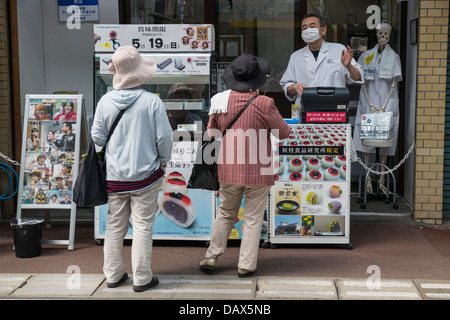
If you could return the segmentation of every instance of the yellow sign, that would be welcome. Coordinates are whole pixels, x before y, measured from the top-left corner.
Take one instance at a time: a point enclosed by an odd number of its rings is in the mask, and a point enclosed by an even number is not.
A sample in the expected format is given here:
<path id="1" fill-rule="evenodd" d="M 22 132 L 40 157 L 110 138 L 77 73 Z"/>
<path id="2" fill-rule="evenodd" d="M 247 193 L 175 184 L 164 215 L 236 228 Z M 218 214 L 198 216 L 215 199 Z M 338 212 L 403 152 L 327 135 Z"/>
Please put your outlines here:
<path id="1" fill-rule="evenodd" d="M 369 64 L 372 60 L 375 54 L 375 50 L 372 54 L 367 57 L 366 56 L 365 63 L 365 64 Z"/>

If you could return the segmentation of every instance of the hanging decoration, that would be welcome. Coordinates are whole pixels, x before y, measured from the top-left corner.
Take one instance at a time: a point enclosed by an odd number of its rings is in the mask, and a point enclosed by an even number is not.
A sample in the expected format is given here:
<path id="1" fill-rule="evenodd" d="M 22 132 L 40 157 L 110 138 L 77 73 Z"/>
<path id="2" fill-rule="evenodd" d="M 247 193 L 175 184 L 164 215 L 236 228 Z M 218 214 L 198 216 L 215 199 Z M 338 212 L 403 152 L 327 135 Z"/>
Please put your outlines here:
<path id="1" fill-rule="evenodd" d="M 178 0 L 178 4 L 180 13 L 179 18 L 180 18 L 180 22 L 183 23 L 184 17 L 184 12 L 186 1 L 184 0 Z"/>
<path id="2" fill-rule="evenodd" d="M 386 16 L 387 18 L 387 3 L 386 5 L 387 0 L 382 0 L 382 4 L 381 9 L 382 9 L 381 20 L 382 23 L 387 23 Z"/>

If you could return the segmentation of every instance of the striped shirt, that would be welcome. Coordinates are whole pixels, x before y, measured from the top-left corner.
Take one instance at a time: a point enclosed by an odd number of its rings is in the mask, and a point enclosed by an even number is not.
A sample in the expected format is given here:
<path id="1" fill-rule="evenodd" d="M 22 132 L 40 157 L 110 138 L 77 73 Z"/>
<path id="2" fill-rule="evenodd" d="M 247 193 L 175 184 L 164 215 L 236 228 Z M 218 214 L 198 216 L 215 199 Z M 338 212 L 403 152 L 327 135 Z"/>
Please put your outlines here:
<path id="1" fill-rule="evenodd" d="M 107 193 L 123 193 L 139 191 L 149 187 L 155 182 L 159 179 L 164 176 L 164 171 L 160 168 L 155 171 L 147 178 L 140 181 L 136 181 L 132 182 L 128 181 L 106 181 L 106 189 Z"/>
<path id="2" fill-rule="evenodd" d="M 269 186 L 274 184 L 274 176 L 270 135 L 271 133 L 280 139 L 286 139 L 289 135 L 289 127 L 280 114 L 272 98 L 264 96 L 259 96 L 248 107 L 222 140 L 219 156 L 218 173 L 219 182 L 237 185 L 262 186 Z M 239 112 L 257 92 L 245 92 L 231 91 L 229 99 L 227 113 L 219 113 L 210 115 L 208 130 L 210 136 L 214 136 L 211 129 L 218 129 L 223 132 Z"/>

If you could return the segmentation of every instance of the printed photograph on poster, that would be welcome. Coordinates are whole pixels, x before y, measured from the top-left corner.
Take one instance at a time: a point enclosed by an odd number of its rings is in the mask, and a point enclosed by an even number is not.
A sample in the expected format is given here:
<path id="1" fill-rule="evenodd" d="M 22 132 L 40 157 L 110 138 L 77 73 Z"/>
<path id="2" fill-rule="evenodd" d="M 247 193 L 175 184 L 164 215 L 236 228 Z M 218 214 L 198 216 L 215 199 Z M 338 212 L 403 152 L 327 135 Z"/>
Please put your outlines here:
<path id="1" fill-rule="evenodd" d="M 59 100 L 53 99 L 35 99 L 30 101 L 29 108 L 29 120 L 44 121 L 71 121 L 75 122 L 77 119 L 77 102 L 70 99 Z"/>
<path id="2" fill-rule="evenodd" d="M 318 125 L 298 124 L 296 125 L 290 125 L 290 134 L 288 138 L 283 140 L 273 139 L 275 179 L 278 181 L 308 181 L 312 182 L 333 181 L 347 181 L 347 168 L 348 162 L 347 151 L 348 125 Z"/>
<path id="3" fill-rule="evenodd" d="M 301 218 L 301 235 L 304 236 L 313 236 L 314 234 L 314 222 L 315 216 L 313 215 L 302 215 Z"/>
<path id="4" fill-rule="evenodd" d="M 318 216 L 314 216 L 314 236 L 344 236 L 346 231 L 345 228 L 346 225 L 345 220 L 345 216 L 316 215 Z"/>
<path id="5" fill-rule="evenodd" d="M 348 208 L 346 206 L 346 198 L 347 192 L 345 184 L 315 183 L 316 184 L 303 182 L 301 186 L 301 195 L 302 199 L 301 212 L 303 214 L 333 214 L 337 215 L 346 213 Z"/>
<path id="6" fill-rule="evenodd" d="M 199 141 L 173 141 L 172 156 L 166 167 L 166 171 L 158 198 L 159 211 L 155 220 L 154 231 L 154 236 L 209 236 L 211 232 L 213 205 L 213 197 L 214 193 L 210 191 L 195 189 L 187 189 L 187 183 L 191 174 L 194 162 L 197 156 L 197 150 L 199 145 Z"/>
<path id="7" fill-rule="evenodd" d="M 300 215 L 301 197 L 301 184 L 299 183 L 280 182 L 275 184 L 274 189 L 274 197 L 275 211 L 275 215 Z"/>
<path id="8" fill-rule="evenodd" d="M 301 236 L 301 217 L 302 216 L 299 215 L 295 216 L 275 216 L 274 219 L 274 225 L 275 229 L 274 232 L 275 236 Z"/>
<path id="9" fill-rule="evenodd" d="M 204 26 L 190 26 L 183 28 L 185 35 L 181 39 L 182 47 L 188 47 L 193 50 L 198 50 L 196 49 L 207 51 L 211 51 L 210 47 L 211 45 L 209 33 L 210 31 L 210 27 Z"/>

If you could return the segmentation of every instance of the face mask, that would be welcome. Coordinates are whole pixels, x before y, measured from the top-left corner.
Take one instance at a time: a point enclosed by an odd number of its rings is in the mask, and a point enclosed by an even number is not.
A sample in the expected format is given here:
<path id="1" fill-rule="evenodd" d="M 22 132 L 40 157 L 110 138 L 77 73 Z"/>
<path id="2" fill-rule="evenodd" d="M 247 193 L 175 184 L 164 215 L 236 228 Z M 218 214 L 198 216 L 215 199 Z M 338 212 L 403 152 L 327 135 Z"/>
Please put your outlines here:
<path id="1" fill-rule="evenodd" d="M 320 37 L 319 32 L 319 28 L 309 28 L 302 31 L 302 38 L 306 43 L 313 42 L 319 39 Z"/>

